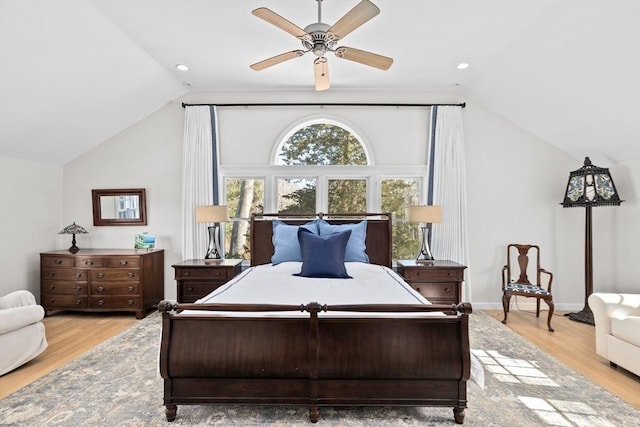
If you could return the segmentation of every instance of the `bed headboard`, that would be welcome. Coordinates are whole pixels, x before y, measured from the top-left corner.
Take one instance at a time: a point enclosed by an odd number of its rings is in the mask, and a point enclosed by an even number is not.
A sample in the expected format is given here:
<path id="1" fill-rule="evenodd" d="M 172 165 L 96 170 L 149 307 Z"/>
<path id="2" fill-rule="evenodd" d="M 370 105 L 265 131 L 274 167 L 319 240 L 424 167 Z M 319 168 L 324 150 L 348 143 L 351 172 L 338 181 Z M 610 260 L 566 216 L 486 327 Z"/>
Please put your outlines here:
<path id="1" fill-rule="evenodd" d="M 272 220 L 277 219 L 288 224 L 296 225 L 303 224 L 317 218 L 321 218 L 332 224 L 355 223 L 367 219 L 366 246 L 366 251 L 371 263 L 392 267 L 392 213 L 384 213 L 320 214 L 274 214 L 252 214 L 250 231 L 251 257 L 251 266 L 269 263 L 274 252 L 274 247 L 272 242 L 273 232 Z"/>

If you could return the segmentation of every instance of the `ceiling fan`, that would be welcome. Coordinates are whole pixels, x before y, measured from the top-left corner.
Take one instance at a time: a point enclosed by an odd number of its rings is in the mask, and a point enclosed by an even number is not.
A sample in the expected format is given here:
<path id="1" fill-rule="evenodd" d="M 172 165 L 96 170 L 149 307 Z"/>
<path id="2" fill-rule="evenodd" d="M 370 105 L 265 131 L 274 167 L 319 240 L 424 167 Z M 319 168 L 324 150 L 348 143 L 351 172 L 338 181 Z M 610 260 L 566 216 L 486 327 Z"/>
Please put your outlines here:
<path id="1" fill-rule="evenodd" d="M 334 52 L 337 57 L 356 62 L 383 70 L 387 70 L 393 64 L 393 59 L 382 55 L 345 46 L 336 46 L 338 41 L 380 13 L 380 9 L 368 0 L 362 0 L 334 24 L 331 26 L 321 22 L 321 10 L 322 0 L 316 0 L 318 4 L 318 22 L 308 25 L 303 29 L 267 8 L 261 7 L 253 10 L 252 14 L 291 34 L 302 41 L 303 49 L 289 51 L 250 65 L 253 70 L 259 71 L 291 59 L 299 57 L 310 51 L 316 56 L 314 63 L 315 88 L 319 91 L 329 89 L 330 85 L 329 80 L 328 63 L 325 53 Z"/>

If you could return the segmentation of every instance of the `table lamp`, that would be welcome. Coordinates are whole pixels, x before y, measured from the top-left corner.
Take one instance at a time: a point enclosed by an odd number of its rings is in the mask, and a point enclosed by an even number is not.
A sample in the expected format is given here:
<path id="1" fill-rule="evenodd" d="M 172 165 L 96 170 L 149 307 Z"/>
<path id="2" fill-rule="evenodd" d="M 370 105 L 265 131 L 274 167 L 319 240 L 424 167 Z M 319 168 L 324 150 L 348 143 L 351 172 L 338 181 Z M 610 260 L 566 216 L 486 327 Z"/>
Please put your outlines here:
<path id="1" fill-rule="evenodd" d="M 214 224 L 208 227 L 208 248 L 205 257 L 206 260 L 223 260 L 223 252 L 220 246 L 220 222 L 224 222 L 228 221 L 228 206 L 196 206 L 196 223 L 212 223 Z"/>
<path id="2" fill-rule="evenodd" d="M 416 259 L 416 262 L 421 263 L 426 263 L 433 262 L 434 258 L 429 247 L 429 242 L 430 236 L 428 232 L 431 228 L 432 223 L 442 223 L 442 213 L 441 206 L 423 205 L 419 206 L 410 206 L 408 212 L 408 221 L 415 223 L 422 223 L 421 228 L 421 244 L 419 252 Z"/>
<path id="3" fill-rule="evenodd" d="M 80 250 L 76 245 L 76 239 L 75 234 L 88 234 L 87 230 L 81 226 L 80 226 L 73 222 L 72 224 L 65 227 L 57 234 L 73 234 L 72 241 L 72 246 L 67 250 L 70 252 L 75 254 Z"/>

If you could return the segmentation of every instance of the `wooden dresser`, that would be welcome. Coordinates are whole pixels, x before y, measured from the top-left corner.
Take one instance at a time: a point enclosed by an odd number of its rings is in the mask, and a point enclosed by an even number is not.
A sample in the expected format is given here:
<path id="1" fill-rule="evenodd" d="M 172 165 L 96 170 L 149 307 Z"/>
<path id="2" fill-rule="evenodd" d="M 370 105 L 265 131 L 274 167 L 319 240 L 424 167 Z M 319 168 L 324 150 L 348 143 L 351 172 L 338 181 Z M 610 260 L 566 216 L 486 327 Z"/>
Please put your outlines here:
<path id="1" fill-rule="evenodd" d="M 41 303 L 47 312 L 51 310 L 111 311 L 131 311 L 136 313 L 136 318 L 141 319 L 164 298 L 164 251 L 159 249 L 80 249 L 75 255 L 65 250 L 46 252 L 41 253 Z"/>
<path id="2" fill-rule="evenodd" d="M 202 259 L 193 259 L 180 262 L 172 266 L 175 270 L 175 279 L 177 283 L 177 303 L 191 303 L 205 296 L 222 285 L 241 272 L 242 259 L 226 259 L 217 262 L 213 262 Z"/>
<path id="3" fill-rule="evenodd" d="M 427 263 L 418 263 L 414 260 L 397 260 L 397 271 L 410 285 L 431 302 L 437 304 L 456 304 L 460 303 L 461 295 L 461 285 L 464 280 L 464 272 L 465 266 L 452 261 L 442 260 L 438 260 Z"/>

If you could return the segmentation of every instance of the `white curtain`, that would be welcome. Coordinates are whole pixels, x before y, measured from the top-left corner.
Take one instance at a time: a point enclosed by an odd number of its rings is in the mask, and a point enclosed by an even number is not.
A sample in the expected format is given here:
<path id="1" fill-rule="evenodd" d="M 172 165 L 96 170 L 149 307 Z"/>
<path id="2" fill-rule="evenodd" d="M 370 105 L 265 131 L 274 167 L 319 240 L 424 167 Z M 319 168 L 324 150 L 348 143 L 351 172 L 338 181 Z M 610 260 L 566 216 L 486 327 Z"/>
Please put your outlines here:
<path id="1" fill-rule="evenodd" d="M 442 206 L 442 223 L 433 225 L 431 236 L 431 248 L 436 259 L 451 260 L 469 267 L 467 224 L 466 179 L 464 136 L 462 121 L 462 108 L 458 106 L 438 106 L 433 108 L 430 159 L 430 187 L 429 204 Z M 465 280 L 462 301 L 472 301 L 468 269 L 465 272 Z"/>
<path id="2" fill-rule="evenodd" d="M 216 110 L 214 106 L 185 106 L 185 115 L 183 165 L 183 191 L 182 204 L 183 208 L 182 225 L 182 260 L 205 258 L 208 243 L 207 224 L 196 224 L 195 219 L 195 212 L 196 206 L 218 204 L 218 165 L 216 117 Z"/>

